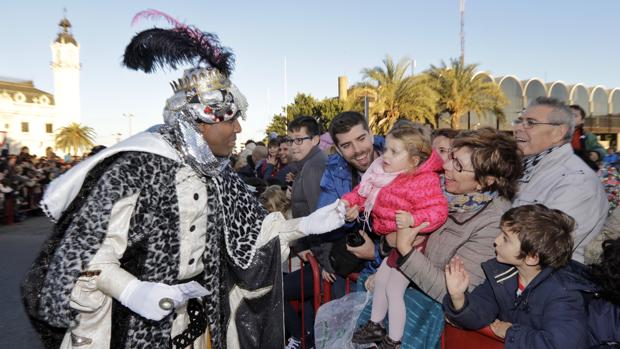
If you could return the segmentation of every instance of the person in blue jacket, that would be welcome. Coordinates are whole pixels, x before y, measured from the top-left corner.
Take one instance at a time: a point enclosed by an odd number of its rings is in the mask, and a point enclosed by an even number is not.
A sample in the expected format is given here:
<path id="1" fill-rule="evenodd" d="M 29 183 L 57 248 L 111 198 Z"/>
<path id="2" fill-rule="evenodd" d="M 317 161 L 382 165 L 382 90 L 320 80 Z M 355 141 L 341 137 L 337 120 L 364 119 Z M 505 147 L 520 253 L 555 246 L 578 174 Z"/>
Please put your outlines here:
<path id="1" fill-rule="evenodd" d="M 350 191 L 359 183 L 362 175 L 376 158 L 382 154 L 385 141 L 384 137 L 373 135 L 363 115 L 357 112 L 347 111 L 337 115 L 332 121 L 329 128 L 329 132 L 337 152 L 329 156 L 320 184 L 320 194 L 317 208 L 323 207 L 332 203 Z M 326 235 L 327 240 L 335 241 L 352 232 L 359 233 L 364 242 L 358 246 L 347 245 L 346 249 L 351 255 L 368 262 L 365 266 L 367 273 L 374 273 L 381 262 L 378 246 L 365 231 L 359 229 L 358 225 L 350 223 Z M 334 274 L 342 274 L 340 266 L 336 265 L 339 261 L 334 259 L 334 254 L 329 253 L 334 246 L 332 242 L 326 242 L 321 245 L 321 253 L 325 254 L 327 259 L 331 255 L 330 261 L 325 263 L 330 270 L 326 270 L 332 275 L 323 275 L 334 281 L 340 278 Z"/>
<path id="2" fill-rule="evenodd" d="M 474 330 L 490 325 L 494 333 L 505 340 L 505 348 L 584 348 L 588 346 L 588 330 L 584 299 L 585 292 L 591 291 L 593 285 L 579 273 L 578 262 L 571 262 L 573 243 L 571 233 L 575 227 L 574 219 L 562 212 L 539 204 L 522 206 L 510 209 L 502 217 L 500 224 L 502 232 L 495 241 L 497 257 L 482 264 L 487 280 L 468 294 L 468 275 L 461 260 L 455 258 L 447 265 L 445 270 L 448 293 L 444 299 L 443 306 L 448 320 L 455 325 Z"/>

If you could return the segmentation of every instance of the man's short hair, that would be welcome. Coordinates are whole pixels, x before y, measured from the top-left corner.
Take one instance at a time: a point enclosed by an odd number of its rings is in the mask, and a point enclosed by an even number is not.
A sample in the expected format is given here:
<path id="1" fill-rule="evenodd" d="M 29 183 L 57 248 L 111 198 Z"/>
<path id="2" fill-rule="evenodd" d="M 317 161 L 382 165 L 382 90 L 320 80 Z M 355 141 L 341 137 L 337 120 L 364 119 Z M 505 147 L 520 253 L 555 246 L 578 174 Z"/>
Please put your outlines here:
<path id="1" fill-rule="evenodd" d="M 438 137 L 442 136 L 447 138 L 449 139 L 453 139 L 458 135 L 459 131 L 454 129 L 448 128 L 441 128 L 433 130 L 432 134 L 432 138 L 433 140 Z"/>
<path id="2" fill-rule="evenodd" d="M 358 125 L 362 125 L 365 131 L 369 131 L 369 127 L 364 116 L 360 113 L 352 111 L 347 111 L 339 114 L 333 119 L 329 127 L 329 133 L 335 145 L 338 145 L 338 140 L 336 137 L 337 134 L 341 134 L 349 132 L 352 128 Z"/>
<path id="3" fill-rule="evenodd" d="M 568 107 L 573 110 L 578 112 L 580 115 L 582 119 L 584 119 L 586 118 L 586 114 L 585 110 L 579 105 L 577 104 L 573 104 Z"/>
<path id="4" fill-rule="evenodd" d="M 304 126 L 308 135 L 312 137 L 316 136 L 320 136 L 321 132 L 320 126 L 316 119 L 310 116 L 298 116 L 288 124 L 287 130 L 290 132 L 295 132 L 299 131 Z"/>
<path id="5" fill-rule="evenodd" d="M 541 204 L 534 204 L 515 207 L 510 209 L 502 215 L 500 223 L 501 227 L 517 235 L 521 243 L 520 259 L 530 256 L 538 255 L 540 268 L 548 267 L 559 268 L 567 264 L 571 259 L 574 244 L 572 234 L 575 228 L 575 221 L 572 217 L 557 209 L 551 209 Z"/>
<path id="6" fill-rule="evenodd" d="M 538 97 L 531 103 L 530 103 L 529 107 L 538 106 L 545 106 L 553 109 L 549 115 L 549 122 L 557 123 L 566 125 L 568 129 L 564 137 L 564 141 L 570 141 L 572 137 L 574 131 L 575 125 L 575 120 L 574 115 L 571 109 L 562 101 L 558 99 L 549 97 Z"/>

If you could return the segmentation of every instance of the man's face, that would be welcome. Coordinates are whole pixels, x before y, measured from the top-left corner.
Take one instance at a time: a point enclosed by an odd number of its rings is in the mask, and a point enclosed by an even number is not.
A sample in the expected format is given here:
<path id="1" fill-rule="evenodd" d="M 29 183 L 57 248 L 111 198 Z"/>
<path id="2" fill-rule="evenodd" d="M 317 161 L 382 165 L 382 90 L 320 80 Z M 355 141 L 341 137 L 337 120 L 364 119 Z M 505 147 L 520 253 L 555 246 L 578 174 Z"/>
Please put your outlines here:
<path id="1" fill-rule="evenodd" d="M 227 121 L 223 121 L 215 124 L 199 123 L 198 127 L 213 154 L 220 157 L 226 157 L 231 154 L 236 142 L 236 134 L 241 132 L 241 127 L 236 117 Z"/>
<path id="2" fill-rule="evenodd" d="M 348 132 L 336 134 L 335 137 L 336 148 L 345 160 L 357 170 L 361 172 L 365 172 L 373 161 L 375 157 L 373 145 L 374 143 L 374 137 L 369 131 L 365 130 L 363 124 L 358 124 L 351 128 Z"/>
<path id="3" fill-rule="evenodd" d="M 513 265 L 519 265 L 522 263 L 522 259 L 517 258 L 519 257 L 521 250 L 521 243 L 517 235 L 512 232 L 508 229 L 501 227 L 501 233 L 496 237 L 495 242 L 495 247 L 496 257 L 498 262 Z"/>
<path id="4" fill-rule="evenodd" d="M 288 143 L 286 142 L 282 142 L 279 147 L 278 156 L 279 159 L 281 164 L 286 165 L 289 161 L 290 151 L 290 147 Z"/>
<path id="5" fill-rule="evenodd" d="M 317 136 L 310 138 L 307 132 L 306 127 L 302 127 L 298 130 L 294 131 L 288 131 L 288 137 L 293 141 L 290 147 L 291 160 L 296 161 L 300 161 L 304 159 L 310 152 L 314 146 L 318 145 L 319 141 L 319 137 Z M 301 142 L 301 144 L 297 144 L 297 142 Z"/>
<path id="6" fill-rule="evenodd" d="M 538 154 L 545 150 L 554 146 L 562 144 L 564 135 L 567 129 L 567 125 L 560 125 L 538 124 L 528 127 L 524 124 L 528 120 L 535 122 L 541 122 L 548 123 L 553 122 L 548 118 L 553 108 L 543 105 L 535 105 L 537 106 L 528 107 L 519 118 L 524 122 L 513 127 L 514 132 L 514 136 L 517 141 L 518 146 L 525 156 Z"/>

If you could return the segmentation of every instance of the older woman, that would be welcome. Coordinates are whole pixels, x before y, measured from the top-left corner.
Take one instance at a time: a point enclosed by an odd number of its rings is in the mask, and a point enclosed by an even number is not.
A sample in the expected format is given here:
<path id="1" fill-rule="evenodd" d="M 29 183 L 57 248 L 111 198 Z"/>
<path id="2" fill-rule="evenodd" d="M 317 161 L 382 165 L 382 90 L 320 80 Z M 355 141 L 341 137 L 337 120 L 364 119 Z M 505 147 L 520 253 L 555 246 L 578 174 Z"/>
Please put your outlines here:
<path id="1" fill-rule="evenodd" d="M 466 269 L 470 275 L 472 289 L 485 279 L 480 263 L 495 257 L 493 241 L 500 234 L 499 221 L 502 214 L 511 207 L 511 201 L 517 190 L 517 180 L 521 174 L 521 159 L 515 140 L 506 134 L 490 129 L 482 129 L 462 133 L 454 139 L 448 161 L 444 162 L 445 178 L 445 189 L 450 195 L 450 215 L 446 223 L 430 236 L 424 253 L 414 251 L 412 244 L 420 228 L 416 227 L 397 237 L 397 248 L 403 256 L 399 262 L 400 270 L 406 275 L 425 293 L 440 303 L 446 292 L 444 268 L 452 257 L 458 256 L 464 261 Z"/>
<path id="2" fill-rule="evenodd" d="M 447 222 L 429 236 L 424 252 L 420 252 L 412 247 L 423 222 L 414 222 L 416 226 L 397 235 L 396 247 L 402 256 L 398 261 L 400 270 L 415 284 L 416 288 L 408 290 L 406 298 L 407 314 L 407 322 L 401 348 L 416 347 L 434 347 L 438 340 L 443 324 L 443 317 L 440 304 L 447 291 L 445 283 L 444 268 L 452 257 L 459 256 L 464 262 L 470 277 L 471 290 L 485 279 L 480 263 L 494 257 L 494 240 L 500 233 L 499 223 L 501 215 L 511 207 L 511 201 L 517 189 L 517 180 L 521 174 L 521 156 L 514 138 L 495 130 L 485 128 L 475 131 L 464 131 L 454 138 L 448 160 L 444 163 L 445 177 L 445 189 L 449 198 L 450 213 Z M 363 323 L 367 320 L 368 312 L 364 311 L 357 324 Z M 384 340 L 380 347 L 386 348 L 398 347 L 392 346 Z M 382 333 L 383 327 L 375 329 L 378 336 Z"/>

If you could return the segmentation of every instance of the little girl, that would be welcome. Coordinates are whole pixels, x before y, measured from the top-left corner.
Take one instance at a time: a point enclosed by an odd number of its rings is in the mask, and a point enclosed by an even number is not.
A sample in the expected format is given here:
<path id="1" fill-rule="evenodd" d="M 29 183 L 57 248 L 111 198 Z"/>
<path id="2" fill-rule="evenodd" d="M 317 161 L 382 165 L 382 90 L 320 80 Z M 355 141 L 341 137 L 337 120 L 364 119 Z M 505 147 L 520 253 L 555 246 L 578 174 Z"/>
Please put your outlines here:
<path id="1" fill-rule="evenodd" d="M 438 153 L 432 150 L 429 137 L 425 136 L 420 128 L 407 125 L 391 129 L 387 136 L 384 154 L 376 159 L 364 174 L 359 185 L 351 192 L 344 195 L 343 199 L 348 206 L 347 219 L 351 220 L 358 216 L 358 209 L 363 210 L 366 222 L 371 215 L 374 232 L 384 236 L 388 244 L 393 247 L 397 230 L 427 222 L 428 226 L 421 231 L 428 233 L 438 228 L 446 221 L 448 214 L 448 206 L 440 185 L 440 178 L 437 172 L 441 170 L 443 162 Z M 354 332 L 352 342 L 359 344 L 367 344 L 381 341 L 381 348 L 397 348 L 403 335 L 406 315 L 404 292 L 410 281 L 397 268 L 398 252 L 393 248 L 389 256 L 384 260 L 376 273 L 371 316 L 370 321 Z M 389 326 L 388 336 L 381 323 L 388 314 Z M 424 243 L 420 243 L 418 248 L 423 248 Z"/>

